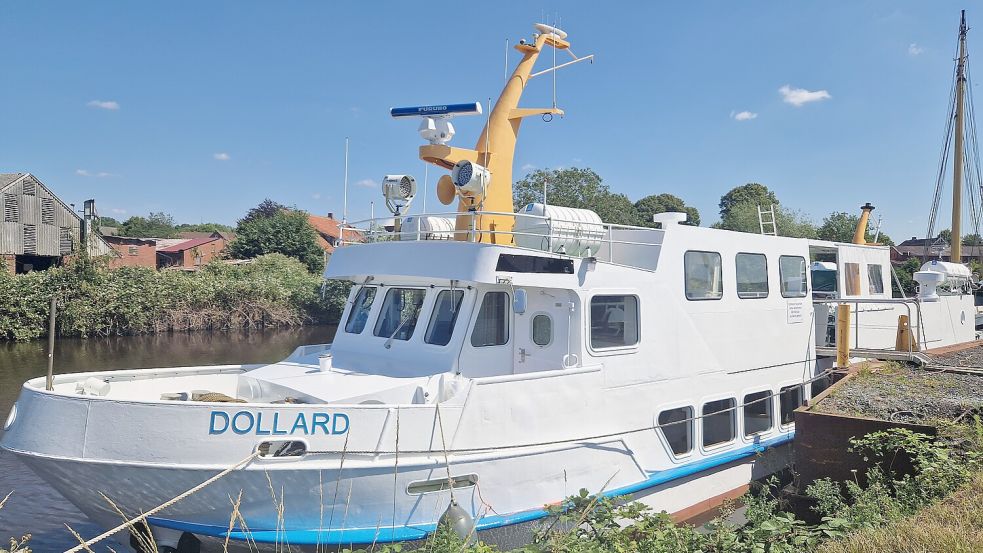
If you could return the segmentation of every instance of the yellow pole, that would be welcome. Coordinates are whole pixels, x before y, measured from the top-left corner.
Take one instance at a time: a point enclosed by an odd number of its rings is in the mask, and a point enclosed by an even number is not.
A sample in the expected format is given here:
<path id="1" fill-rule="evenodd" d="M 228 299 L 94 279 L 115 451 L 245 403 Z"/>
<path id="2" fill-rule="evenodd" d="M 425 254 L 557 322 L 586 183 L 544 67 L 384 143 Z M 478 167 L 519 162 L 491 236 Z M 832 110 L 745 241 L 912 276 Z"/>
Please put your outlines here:
<path id="1" fill-rule="evenodd" d="M 840 304 L 837 308 L 837 329 L 836 334 L 837 356 L 836 364 L 837 368 L 846 368 L 849 366 L 850 350 L 850 313 L 851 309 L 849 304 Z"/>
<path id="2" fill-rule="evenodd" d="M 962 10 L 959 38 L 959 54 L 956 81 L 955 132 L 955 150 L 953 160 L 953 195 L 951 233 L 951 250 L 950 261 L 957 263 L 961 263 L 961 194 L 964 154 L 963 155 L 964 141 L 963 133 L 964 123 L 964 115 L 963 111 L 966 76 L 965 72 L 966 48 L 966 36 L 967 28 L 965 18 L 965 10 Z"/>
<path id="3" fill-rule="evenodd" d="M 853 243 L 862 245 L 866 244 L 866 233 L 869 221 L 870 214 L 875 208 L 869 202 L 861 207 L 862 212 L 853 238 Z"/>

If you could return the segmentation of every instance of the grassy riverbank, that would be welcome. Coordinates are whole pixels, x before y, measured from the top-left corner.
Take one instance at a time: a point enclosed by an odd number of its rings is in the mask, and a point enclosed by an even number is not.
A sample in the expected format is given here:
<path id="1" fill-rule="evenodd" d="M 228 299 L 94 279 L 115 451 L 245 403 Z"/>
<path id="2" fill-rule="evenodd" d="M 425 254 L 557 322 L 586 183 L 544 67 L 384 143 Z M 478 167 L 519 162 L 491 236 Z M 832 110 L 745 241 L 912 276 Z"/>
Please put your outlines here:
<path id="1" fill-rule="evenodd" d="M 195 330 L 216 330 L 303 325 L 338 321 L 347 295 L 347 286 L 330 281 L 322 293 L 323 280 L 295 259 L 278 254 L 257 257 L 254 263 L 235 265 L 212 263 L 195 272 L 161 271 L 137 267 L 109 269 L 99 260 L 80 258 L 62 267 L 12 276 L 0 270 L 0 340 L 33 340 L 47 335 L 50 299 L 53 295 L 59 299 L 56 335 L 87 337 Z"/>

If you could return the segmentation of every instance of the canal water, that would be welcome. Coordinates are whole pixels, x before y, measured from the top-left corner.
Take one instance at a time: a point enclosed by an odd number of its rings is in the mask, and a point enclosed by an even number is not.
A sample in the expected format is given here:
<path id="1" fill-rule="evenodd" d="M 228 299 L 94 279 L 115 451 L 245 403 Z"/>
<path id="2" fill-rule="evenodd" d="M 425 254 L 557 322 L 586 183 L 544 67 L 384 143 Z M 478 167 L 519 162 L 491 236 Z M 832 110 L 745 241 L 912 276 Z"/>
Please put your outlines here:
<path id="1" fill-rule="evenodd" d="M 55 373 L 114 369 L 273 362 L 283 359 L 299 345 L 332 342 L 335 326 L 316 326 L 291 329 L 220 333 L 216 332 L 178 333 L 97 339 L 60 339 L 56 346 Z M 79 543 L 66 528 L 66 524 L 87 538 L 103 532 L 11 454 L 0 451 L 0 499 L 12 492 L 5 506 L 0 511 L 0 547 L 5 546 L 10 538 L 27 533 L 33 534 L 30 545 L 35 552 L 61 552 Z M 0 419 L 4 421 L 24 381 L 45 374 L 47 365 L 46 342 L 0 343 Z"/>

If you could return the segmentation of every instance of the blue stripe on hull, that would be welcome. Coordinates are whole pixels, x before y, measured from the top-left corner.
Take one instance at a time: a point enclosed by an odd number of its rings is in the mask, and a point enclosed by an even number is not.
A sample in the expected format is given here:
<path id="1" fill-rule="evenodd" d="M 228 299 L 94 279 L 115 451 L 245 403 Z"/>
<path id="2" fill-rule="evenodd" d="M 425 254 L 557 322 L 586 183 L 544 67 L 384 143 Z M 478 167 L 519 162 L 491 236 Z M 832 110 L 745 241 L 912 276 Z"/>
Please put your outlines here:
<path id="1" fill-rule="evenodd" d="M 236 526 L 230 533 L 228 527 L 187 522 L 155 517 L 148 517 L 150 524 L 160 527 L 189 532 L 200 535 L 238 540 L 252 540 L 258 543 L 287 543 L 295 545 L 359 545 L 424 539 L 436 529 L 436 524 L 373 528 L 351 528 L 327 530 L 256 530 L 244 531 Z M 607 491 L 600 495 L 606 497 L 624 496 L 642 491 L 749 457 L 792 441 L 794 432 L 695 462 L 656 472 L 644 481 Z M 516 513 L 483 517 L 476 525 L 478 531 L 487 530 L 536 520 L 547 517 L 546 509 L 535 509 Z"/>

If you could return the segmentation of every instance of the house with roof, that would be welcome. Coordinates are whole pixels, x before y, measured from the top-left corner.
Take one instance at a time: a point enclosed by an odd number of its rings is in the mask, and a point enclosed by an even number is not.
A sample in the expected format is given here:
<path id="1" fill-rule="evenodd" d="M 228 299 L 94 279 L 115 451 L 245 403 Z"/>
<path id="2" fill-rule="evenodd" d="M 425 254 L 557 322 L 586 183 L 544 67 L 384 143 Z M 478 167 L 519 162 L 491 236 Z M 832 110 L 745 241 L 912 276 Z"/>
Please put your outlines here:
<path id="1" fill-rule="evenodd" d="M 198 237 L 188 239 L 184 238 L 165 240 L 158 240 L 156 251 L 158 268 L 179 268 L 189 270 L 193 270 L 221 256 L 229 242 L 235 237 L 230 234 L 216 231 L 211 233 L 189 233 L 203 235 Z"/>
<path id="2" fill-rule="evenodd" d="M 157 269 L 157 239 L 151 238 L 143 238 L 104 234 L 102 237 L 116 253 L 109 261 L 110 268 L 115 268 L 129 266 L 136 266 Z"/>
<path id="3" fill-rule="evenodd" d="M 60 264 L 67 258 L 78 253 L 83 246 L 91 256 L 110 255 L 113 250 L 98 234 L 92 231 L 92 224 L 97 218 L 93 199 L 85 202 L 84 217 L 80 216 L 71 205 L 65 203 L 34 175 L 24 172 L 20 173 L 0 173 L 0 260 L 0 264 L 12 273 L 22 273 L 49 268 Z"/>
<path id="4" fill-rule="evenodd" d="M 341 221 L 334 219 L 334 213 L 330 212 L 325 216 L 320 216 L 307 213 L 309 222 L 315 230 L 317 234 L 317 243 L 328 257 L 333 253 L 338 243 L 341 239 Z M 346 241 L 361 241 L 365 238 L 360 233 L 352 229 L 346 229 L 344 237 Z"/>

